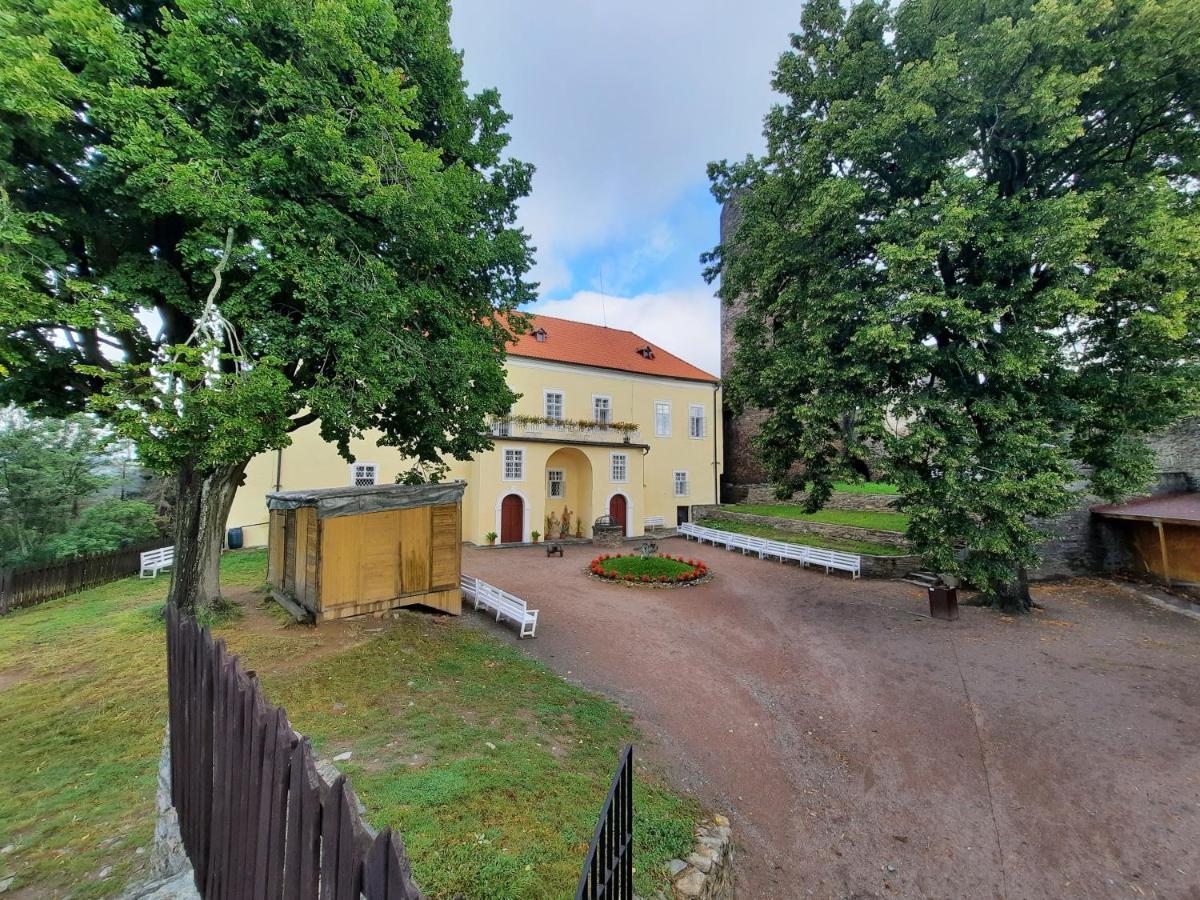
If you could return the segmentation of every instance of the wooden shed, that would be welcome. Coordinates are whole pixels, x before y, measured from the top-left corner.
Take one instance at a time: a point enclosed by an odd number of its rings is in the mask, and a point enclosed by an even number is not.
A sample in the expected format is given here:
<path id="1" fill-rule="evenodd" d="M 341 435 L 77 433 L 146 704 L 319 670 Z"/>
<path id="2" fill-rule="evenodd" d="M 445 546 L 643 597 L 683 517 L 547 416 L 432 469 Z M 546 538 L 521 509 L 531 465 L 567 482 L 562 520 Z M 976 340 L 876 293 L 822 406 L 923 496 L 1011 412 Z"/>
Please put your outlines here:
<path id="1" fill-rule="evenodd" d="M 461 611 L 461 501 L 466 482 L 425 485 L 384 485 L 270 493 L 266 496 L 269 513 L 268 581 L 276 598 L 299 617 L 322 621 L 420 604 L 458 615 Z"/>

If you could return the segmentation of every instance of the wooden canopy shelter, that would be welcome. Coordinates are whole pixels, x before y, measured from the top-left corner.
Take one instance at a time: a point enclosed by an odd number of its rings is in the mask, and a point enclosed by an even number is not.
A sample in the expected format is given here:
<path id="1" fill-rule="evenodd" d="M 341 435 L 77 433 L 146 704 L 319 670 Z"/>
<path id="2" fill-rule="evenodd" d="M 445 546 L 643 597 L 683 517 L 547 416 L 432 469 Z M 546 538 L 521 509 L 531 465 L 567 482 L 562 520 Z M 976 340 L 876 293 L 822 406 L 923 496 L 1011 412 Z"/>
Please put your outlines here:
<path id="1" fill-rule="evenodd" d="M 1125 532 L 1132 562 L 1137 571 L 1164 580 L 1167 584 L 1200 585 L 1200 492 L 1169 494 L 1138 499 L 1126 503 L 1092 506 L 1090 512 L 1107 520 L 1120 523 Z"/>
<path id="2" fill-rule="evenodd" d="M 420 604 L 455 614 L 460 614 L 461 504 L 465 481 L 428 485 L 384 485 L 270 493 L 266 496 L 269 513 L 268 581 L 277 600 L 299 618 L 321 621 Z"/>

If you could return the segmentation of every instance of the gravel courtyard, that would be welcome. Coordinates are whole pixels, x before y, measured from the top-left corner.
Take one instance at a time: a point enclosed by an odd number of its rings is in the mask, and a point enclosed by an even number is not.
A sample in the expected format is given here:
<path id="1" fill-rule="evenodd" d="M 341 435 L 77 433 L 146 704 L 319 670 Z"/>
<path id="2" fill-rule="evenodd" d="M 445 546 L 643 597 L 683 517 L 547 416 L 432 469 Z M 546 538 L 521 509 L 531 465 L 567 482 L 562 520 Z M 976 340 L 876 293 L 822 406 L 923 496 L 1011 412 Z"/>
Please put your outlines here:
<path id="1" fill-rule="evenodd" d="M 1109 897 L 1200 898 L 1200 621 L 1156 608 L 1103 581 L 1079 581 L 1034 589 L 1043 610 L 1021 620 L 967 607 L 955 624 L 930 620 L 922 591 L 901 582 L 850 580 L 673 539 L 661 543 L 662 551 L 706 560 L 716 576 L 709 584 L 681 589 L 644 589 L 600 582 L 583 574 L 595 548 L 569 545 L 564 559 L 547 558 L 542 548 L 464 550 L 463 570 L 513 592 L 541 610 L 537 639 L 520 641 L 522 649 L 578 683 L 616 697 L 629 707 L 655 744 L 637 749 L 668 767 L 683 786 L 732 820 L 739 849 L 739 894 L 745 898 L 842 897 L 1018 898 Z M 514 632 L 471 612 L 470 621 L 516 640 Z"/>

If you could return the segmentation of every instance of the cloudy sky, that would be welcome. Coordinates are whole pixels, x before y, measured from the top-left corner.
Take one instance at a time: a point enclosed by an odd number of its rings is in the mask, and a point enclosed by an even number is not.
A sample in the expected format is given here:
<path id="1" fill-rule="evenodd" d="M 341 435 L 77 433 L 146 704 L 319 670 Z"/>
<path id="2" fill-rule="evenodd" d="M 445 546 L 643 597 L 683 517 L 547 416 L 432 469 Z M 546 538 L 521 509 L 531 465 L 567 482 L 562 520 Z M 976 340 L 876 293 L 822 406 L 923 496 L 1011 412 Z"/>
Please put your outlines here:
<path id="1" fill-rule="evenodd" d="M 799 0 L 723 0 L 508 0 L 455 0 L 452 27 L 454 42 L 465 53 L 465 73 L 474 90 L 496 86 L 512 119 L 510 154 L 537 166 L 532 195 L 521 204 L 521 219 L 538 249 L 534 278 L 542 285 L 536 311 L 633 330 L 715 374 L 718 370 L 718 302 L 701 277 L 699 254 L 717 243 L 719 209 L 708 191 L 705 167 L 708 161 L 762 151 L 761 120 L 774 99 L 768 83 L 775 61 L 799 22 Z"/>

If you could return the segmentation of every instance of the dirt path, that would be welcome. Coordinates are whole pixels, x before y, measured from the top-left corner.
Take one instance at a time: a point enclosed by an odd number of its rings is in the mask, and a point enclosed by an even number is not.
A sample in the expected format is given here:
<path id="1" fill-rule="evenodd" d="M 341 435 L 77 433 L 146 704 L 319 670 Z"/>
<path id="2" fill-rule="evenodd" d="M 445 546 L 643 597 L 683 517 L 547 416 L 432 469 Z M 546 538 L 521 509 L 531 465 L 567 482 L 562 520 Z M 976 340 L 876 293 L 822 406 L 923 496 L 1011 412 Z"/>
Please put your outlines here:
<path id="1" fill-rule="evenodd" d="M 1200 898 L 1200 623 L 1141 603 L 1098 581 L 1042 588 L 1036 594 L 1046 610 L 1021 621 L 970 608 L 953 624 L 929 620 L 920 591 L 898 582 L 854 582 L 672 539 L 663 550 L 708 560 L 717 576 L 711 584 L 681 590 L 649 590 L 602 583 L 582 575 L 591 548 L 571 548 L 563 561 L 535 549 L 465 551 L 464 570 L 520 595 L 541 611 L 537 638 L 520 645 L 567 677 L 625 701 L 654 743 L 645 749 L 708 805 L 732 815 L 740 850 L 739 877 L 742 897 L 967 898 L 1120 897 Z"/>

